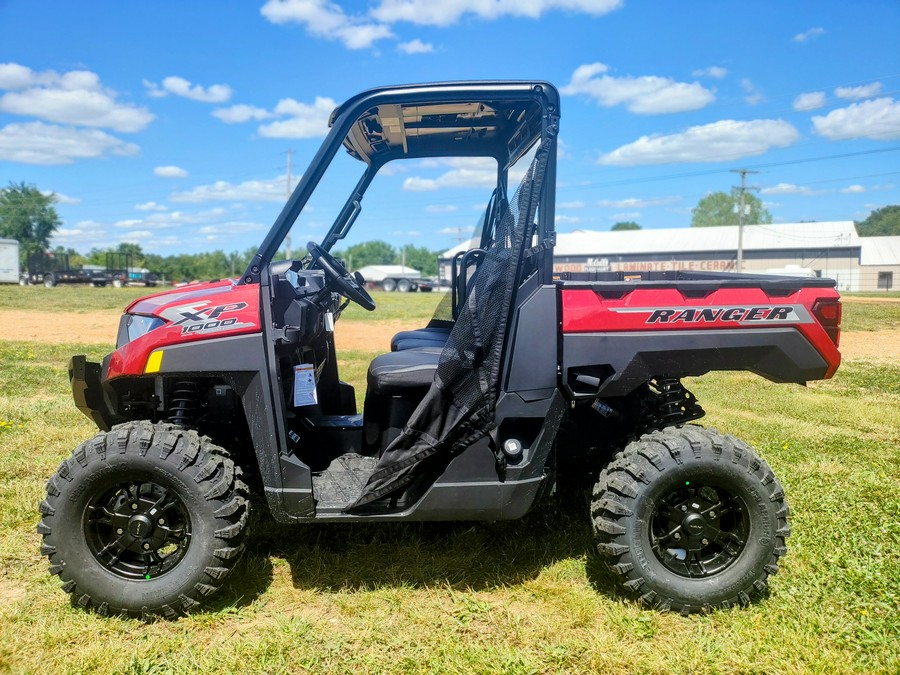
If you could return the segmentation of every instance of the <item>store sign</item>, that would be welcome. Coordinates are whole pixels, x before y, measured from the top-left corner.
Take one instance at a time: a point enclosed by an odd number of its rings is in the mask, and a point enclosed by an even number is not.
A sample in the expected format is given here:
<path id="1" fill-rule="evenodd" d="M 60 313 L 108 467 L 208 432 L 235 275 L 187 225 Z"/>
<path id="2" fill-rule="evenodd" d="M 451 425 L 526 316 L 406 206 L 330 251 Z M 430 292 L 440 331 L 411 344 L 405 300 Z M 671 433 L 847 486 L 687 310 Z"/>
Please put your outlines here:
<path id="1" fill-rule="evenodd" d="M 735 267 L 735 260 L 685 260 L 651 261 L 617 262 L 610 263 L 607 258 L 588 258 L 586 262 L 554 263 L 554 272 L 586 272 L 609 271 L 632 272 L 657 271 L 707 271 L 714 272 L 733 271 Z"/>

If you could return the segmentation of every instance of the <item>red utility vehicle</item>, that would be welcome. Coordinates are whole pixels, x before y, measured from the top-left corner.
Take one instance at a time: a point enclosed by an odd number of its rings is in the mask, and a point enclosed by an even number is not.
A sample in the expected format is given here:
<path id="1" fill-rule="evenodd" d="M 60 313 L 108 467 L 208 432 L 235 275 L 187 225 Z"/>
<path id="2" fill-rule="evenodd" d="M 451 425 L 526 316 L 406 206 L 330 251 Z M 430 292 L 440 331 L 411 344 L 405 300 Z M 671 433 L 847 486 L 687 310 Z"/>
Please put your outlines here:
<path id="1" fill-rule="evenodd" d="M 649 605 L 686 612 L 746 602 L 766 589 L 789 535 L 785 494 L 767 464 L 746 443 L 717 431 L 686 423 L 705 414 L 681 379 L 715 370 L 749 370 L 773 381 L 798 383 L 832 376 L 838 365 L 839 299 L 831 280 L 728 274 L 674 272 L 553 274 L 554 210 L 559 97 L 552 85 L 542 82 L 466 82 L 373 89 L 353 97 L 332 114 L 330 133 L 242 277 L 170 291 L 132 302 L 121 319 L 116 349 L 99 364 L 75 355 L 69 369 L 76 404 L 101 430 L 78 447 L 48 482 L 39 530 L 51 570 L 80 604 L 106 613 L 177 615 L 204 602 L 222 584 L 243 549 L 252 498 L 280 522 L 516 519 L 557 490 L 593 484 L 591 515 L 600 551 L 627 587 Z M 485 212 L 479 246 L 457 256 L 445 313 L 424 328 L 395 335 L 391 352 L 375 357 L 368 370 L 364 410 L 357 413 L 354 388 L 340 379 L 334 327 L 348 301 L 375 310 L 362 278 L 349 272 L 328 252 L 352 227 L 370 182 L 389 161 L 451 156 L 494 158 L 497 180 Z M 361 163 L 361 176 L 321 244 L 310 242 L 304 260 L 272 260 L 341 146 Z M 523 177 L 511 193 L 510 174 Z"/>

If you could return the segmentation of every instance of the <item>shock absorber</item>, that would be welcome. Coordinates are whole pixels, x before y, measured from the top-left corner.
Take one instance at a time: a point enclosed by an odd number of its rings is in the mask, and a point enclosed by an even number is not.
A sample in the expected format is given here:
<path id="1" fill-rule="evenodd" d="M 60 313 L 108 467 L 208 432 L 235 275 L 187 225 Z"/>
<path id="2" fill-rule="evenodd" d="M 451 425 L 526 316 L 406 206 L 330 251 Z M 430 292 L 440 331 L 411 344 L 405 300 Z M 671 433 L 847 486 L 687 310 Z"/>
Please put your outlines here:
<path id="1" fill-rule="evenodd" d="M 659 428 L 682 423 L 702 417 L 705 413 L 693 394 L 685 388 L 678 378 L 662 377 L 650 382 L 651 387 L 656 390 L 656 416 Z"/>
<path id="2" fill-rule="evenodd" d="M 199 388 L 196 382 L 188 381 L 180 381 L 175 384 L 170 400 L 168 421 L 184 428 L 191 428 L 195 420 L 197 410 L 199 406 Z"/>

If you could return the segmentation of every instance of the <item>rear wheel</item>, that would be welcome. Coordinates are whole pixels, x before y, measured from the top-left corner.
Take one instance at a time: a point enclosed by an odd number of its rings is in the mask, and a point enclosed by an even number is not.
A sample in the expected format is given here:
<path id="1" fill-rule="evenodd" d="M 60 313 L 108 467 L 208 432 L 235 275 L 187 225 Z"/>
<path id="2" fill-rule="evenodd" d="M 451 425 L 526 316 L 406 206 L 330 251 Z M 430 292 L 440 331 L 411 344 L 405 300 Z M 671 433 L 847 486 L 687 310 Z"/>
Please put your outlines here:
<path id="1" fill-rule="evenodd" d="M 397 290 L 400 292 L 410 292 L 412 288 L 411 282 L 407 279 L 400 279 L 397 283 Z"/>
<path id="2" fill-rule="evenodd" d="M 382 289 L 386 292 L 392 292 L 397 289 L 397 281 L 391 278 L 387 278 L 382 281 Z"/>
<path id="3" fill-rule="evenodd" d="M 115 277 L 112 282 L 113 286 L 116 288 L 120 288 L 124 287 L 124 281 L 123 279 L 119 277 Z"/>
<path id="4" fill-rule="evenodd" d="M 99 613 L 138 616 L 160 615 L 171 618 L 201 605 L 220 587 L 241 554 L 249 512 L 246 487 L 239 479 L 240 472 L 222 450 L 204 437 L 169 424 L 125 423 L 82 444 L 47 483 L 47 499 L 40 504 L 42 518 L 37 531 L 43 535 L 42 553 L 49 557 L 51 574 L 59 575 L 65 589 L 81 606 L 95 608 Z"/>
<path id="5" fill-rule="evenodd" d="M 600 551 L 629 591 L 637 593 L 645 604 L 686 613 L 747 603 L 765 591 L 767 578 L 778 571 L 777 560 L 786 553 L 785 538 L 789 535 L 788 510 L 782 489 L 768 465 L 744 442 L 710 429 L 691 425 L 652 432 L 629 444 L 602 472 L 592 499 L 592 520 Z"/>
<path id="6" fill-rule="evenodd" d="M 48 274 L 43 277 L 43 283 L 45 287 L 50 288 L 54 287 L 56 285 L 56 281 L 52 274 Z"/>

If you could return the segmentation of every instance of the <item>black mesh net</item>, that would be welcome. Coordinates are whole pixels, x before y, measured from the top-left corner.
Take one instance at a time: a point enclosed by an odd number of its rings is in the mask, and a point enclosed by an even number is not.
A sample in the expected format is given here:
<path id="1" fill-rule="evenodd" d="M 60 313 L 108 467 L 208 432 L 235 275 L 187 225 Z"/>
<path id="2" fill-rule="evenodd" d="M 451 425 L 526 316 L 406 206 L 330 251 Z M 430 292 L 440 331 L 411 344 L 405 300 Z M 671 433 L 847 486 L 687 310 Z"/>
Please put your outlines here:
<path id="1" fill-rule="evenodd" d="M 412 415 L 402 433 L 383 453 L 361 497 L 351 508 L 357 507 L 395 492 L 412 481 L 422 463 L 430 458 L 440 456 L 444 462 L 493 430 L 500 369 L 512 301 L 525 266 L 523 262 L 534 236 L 536 216 L 547 162 L 549 141 L 544 141 L 509 204 L 499 216 L 491 239 L 461 301 L 458 316 L 441 356 L 432 386 Z M 502 453 L 495 449 L 499 473 L 503 477 Z"/>

